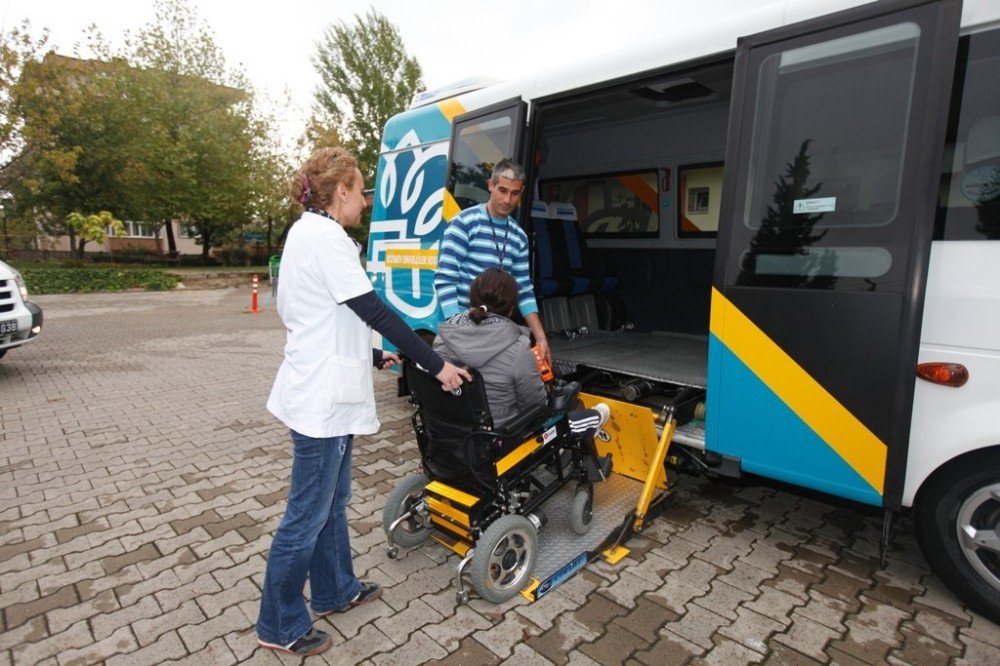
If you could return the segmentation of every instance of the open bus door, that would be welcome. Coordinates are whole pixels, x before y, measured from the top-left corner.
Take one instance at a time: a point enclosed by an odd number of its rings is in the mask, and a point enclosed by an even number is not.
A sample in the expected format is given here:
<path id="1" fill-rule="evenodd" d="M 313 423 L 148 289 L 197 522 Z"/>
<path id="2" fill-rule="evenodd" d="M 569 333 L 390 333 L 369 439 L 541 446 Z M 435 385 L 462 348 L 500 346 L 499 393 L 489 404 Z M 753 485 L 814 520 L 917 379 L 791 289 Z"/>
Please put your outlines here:
<path id="1" fill-rule="evenodd" d="M 745 471 L 887 508 L 899 508 L 903 487 L 923 300 L 961 10 L 960 0 L 876 3 L 740 39 L 737 49 L 717 261 L 713 283 L 709 351 L 707 449 L 738 460 Z"/>
<path id="2" fill-rule="evenodd" d="M 519 160 L 524 130 L 526 105 L 519 97 L 459 115 L 454 119 L 449 153 L 447 182 L 444 197 L 443 218 L 448 222 L 463 209 L 488 201 L 489 196 L 487 181 L 491 178 L 493 165 L 505 158 Z"/>

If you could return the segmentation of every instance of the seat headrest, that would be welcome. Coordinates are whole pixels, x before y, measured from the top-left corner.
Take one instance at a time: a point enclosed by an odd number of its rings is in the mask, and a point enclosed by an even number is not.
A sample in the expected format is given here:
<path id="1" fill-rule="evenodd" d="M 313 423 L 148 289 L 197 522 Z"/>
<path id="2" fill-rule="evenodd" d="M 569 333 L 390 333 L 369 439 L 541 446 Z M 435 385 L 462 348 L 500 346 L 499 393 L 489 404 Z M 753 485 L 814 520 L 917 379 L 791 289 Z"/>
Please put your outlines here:
<path id="1" fill-rule="evenodd" d="M 536 200 L 532 202 L 530 215 L 534 218 L 539 219 L 549 219 L 549 204 L 540 200 Z"/>
<path id="2" fill-rule="evenodd" d="M 576 222 L 578 220 L 577 213 L 575 206 L 569 203 L 554 202 L 549 204 L 548 215 L 549 219 L 568 220 Z"/>

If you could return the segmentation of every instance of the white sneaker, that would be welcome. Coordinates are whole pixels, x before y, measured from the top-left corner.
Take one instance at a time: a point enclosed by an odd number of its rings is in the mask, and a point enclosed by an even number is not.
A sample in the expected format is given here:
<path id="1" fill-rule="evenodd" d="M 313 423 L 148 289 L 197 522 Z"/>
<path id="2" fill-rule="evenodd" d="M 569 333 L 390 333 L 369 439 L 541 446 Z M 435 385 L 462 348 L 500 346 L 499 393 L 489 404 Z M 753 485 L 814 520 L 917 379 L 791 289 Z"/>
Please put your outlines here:
<path id="1" fill-rule="evenodd" d="M 602 402 L 594 405 L 593 408 L 600 413 L 600 420 L 596 430 L 600 431 L 608 420 L 610 416 L 610 409 L 608 405 Z"/>

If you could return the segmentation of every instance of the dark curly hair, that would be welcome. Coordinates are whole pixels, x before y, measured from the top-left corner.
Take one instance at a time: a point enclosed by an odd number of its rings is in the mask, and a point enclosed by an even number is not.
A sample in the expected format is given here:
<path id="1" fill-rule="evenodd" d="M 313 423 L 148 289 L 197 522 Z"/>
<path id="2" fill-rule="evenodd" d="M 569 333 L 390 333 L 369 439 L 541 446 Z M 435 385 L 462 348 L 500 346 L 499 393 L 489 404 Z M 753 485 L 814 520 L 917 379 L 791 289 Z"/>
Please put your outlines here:
<path id="1" fill-rule="evenodd" d="M 469 293 L 470 303 L 469 317 L 477 324 L 483 321 L 490 312 L 507 317 L 512 313 L 517 303 L 518 293 L 518 286 L 516 280 L 508 273 L 500 269 L 492 268 L 485 271 L 475 278 L 471 284 Z"/>

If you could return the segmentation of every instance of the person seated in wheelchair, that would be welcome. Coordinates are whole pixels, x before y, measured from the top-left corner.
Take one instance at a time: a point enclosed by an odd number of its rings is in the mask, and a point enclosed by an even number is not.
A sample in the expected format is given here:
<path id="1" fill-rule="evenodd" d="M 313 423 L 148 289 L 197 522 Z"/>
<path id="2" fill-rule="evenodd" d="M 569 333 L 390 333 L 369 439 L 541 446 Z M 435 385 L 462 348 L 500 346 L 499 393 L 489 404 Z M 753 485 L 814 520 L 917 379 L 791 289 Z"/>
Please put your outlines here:
<path id="1" fill-rule="evenodd" d="M 510 317 L 517 305 L 518 284 L 511 274 L 499 269 L 487 269 L 472 281 L 469 294 L 470 309 L 451 318 L 441 324 L 433 348 L 438 354 L 454 363 L 477 369 L 482 376 L 494 425 L 501 429 L 524 413 L 547 403 L 548 395 L 531 348 L 528 328 L 514 323 Z M 572 409 L 567 415 L 570 431 L 579 436 L 590 437 L 605 424 L 610 414 L 610 408 L 602 402 L 589 409 Z"/>

